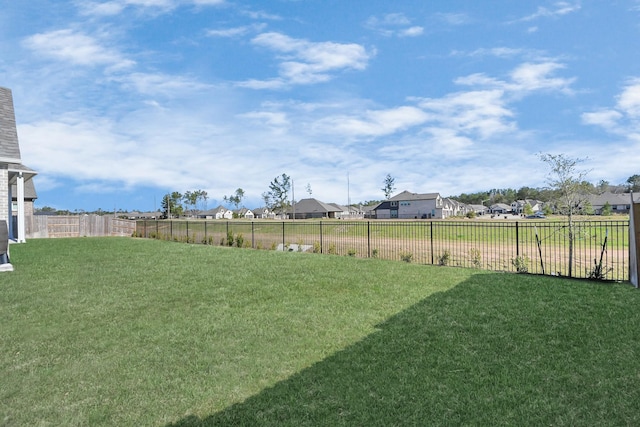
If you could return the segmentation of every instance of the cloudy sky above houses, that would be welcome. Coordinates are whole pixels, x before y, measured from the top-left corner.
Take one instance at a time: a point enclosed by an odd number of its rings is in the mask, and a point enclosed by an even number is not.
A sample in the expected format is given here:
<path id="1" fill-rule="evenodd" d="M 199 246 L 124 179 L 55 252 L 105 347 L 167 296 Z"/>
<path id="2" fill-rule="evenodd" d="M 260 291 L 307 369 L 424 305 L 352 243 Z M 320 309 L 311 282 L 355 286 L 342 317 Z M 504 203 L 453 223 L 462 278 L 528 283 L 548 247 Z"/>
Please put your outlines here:
<path id="1" fill-rule="evenodd" d="M 23 164 L 37 170 L 38 207 L 49 206 L 60 209 L 149 210 L 159 207 L 162 196 L 170 191 L 207 190 L 210 208 L 242 187 L 247 207 L 259 207 L 271 181 L 285 172 L 293 179 L 296 199 L 308 197 L 340 203 L 382 199 L 385 175 L 392 174 L 397 191 L 438 192 L 444 196 L 501 188 L 544 187 L 547 171 L 538 154 L 554 153 L 582 159 L 590 181 L 618 184 L 640 171 L 640 2 L 629 0 L 512 1 L 442 0 L 423 1 L 319 0 L 28 0 L 0 0 L 0 85 L 13 90 Z"/>

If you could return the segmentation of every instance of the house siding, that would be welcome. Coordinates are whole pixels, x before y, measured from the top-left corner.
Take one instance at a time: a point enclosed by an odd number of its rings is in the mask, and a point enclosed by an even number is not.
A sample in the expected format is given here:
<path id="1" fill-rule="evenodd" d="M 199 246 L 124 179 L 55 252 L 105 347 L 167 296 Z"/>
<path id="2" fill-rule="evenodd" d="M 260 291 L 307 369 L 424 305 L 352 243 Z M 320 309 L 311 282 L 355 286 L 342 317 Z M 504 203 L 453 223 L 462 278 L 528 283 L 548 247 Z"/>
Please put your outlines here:
<path id="1" fill-rule="evenodd" d="M 442 212 L 441 208 L 437 208 L 437 204 L 436 199 L 432 200 L 422 200 L 400 201 L 398 209 L 398 218 L 405 219 L 435 218 L 442 218 Z"/>

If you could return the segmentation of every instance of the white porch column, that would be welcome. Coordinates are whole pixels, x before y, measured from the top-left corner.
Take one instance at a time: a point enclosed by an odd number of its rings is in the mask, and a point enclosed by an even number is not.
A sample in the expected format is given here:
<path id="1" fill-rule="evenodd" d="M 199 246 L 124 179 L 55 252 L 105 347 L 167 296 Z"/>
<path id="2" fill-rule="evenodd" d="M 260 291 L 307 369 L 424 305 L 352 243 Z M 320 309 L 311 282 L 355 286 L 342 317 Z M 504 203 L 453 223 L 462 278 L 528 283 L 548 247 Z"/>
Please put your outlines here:
<path id="1" fill-rule="evenodd" d="M 24 200 L 24 180 L 23 173 L 19 171 L 16 182 L 17 190 L 17 243 L 26 243 L 25 215 Z"/>

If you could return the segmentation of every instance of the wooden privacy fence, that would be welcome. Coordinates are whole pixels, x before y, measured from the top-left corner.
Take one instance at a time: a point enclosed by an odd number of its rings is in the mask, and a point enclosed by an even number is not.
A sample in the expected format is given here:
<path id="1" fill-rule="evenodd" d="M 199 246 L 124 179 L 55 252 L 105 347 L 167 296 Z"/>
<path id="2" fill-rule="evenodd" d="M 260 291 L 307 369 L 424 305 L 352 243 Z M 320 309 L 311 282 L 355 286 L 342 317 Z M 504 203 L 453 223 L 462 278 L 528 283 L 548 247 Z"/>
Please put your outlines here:
<path id="1" fill-rule="evenodd" d="M 568 225 L 566 221 L 401 221 L 274 221 L 270 220 L 236 221 L 166 220 L 162 221 L 140 220 L 136 226 L 136 236 L 192 243 L 278 250 L 298 251 L 399 260 L 416 263 L 468 267 L 497 271 L 504 271 L 620 281 L 629 280 L 629 222 L 623 220 L 601 221 L 584 221 L 574 224 L 575 239 L 570 255 Z"/>
<path id="2" fill-rule="evenodd" d="M 120 236 L 132 236 L 135 232 L 135 221 L 115 218 L 111 215 L 82 215 L 56 216 L 36 215 L 26 221 L 26 233 L 28 238 L 51 238 L 74 237 Z"/>

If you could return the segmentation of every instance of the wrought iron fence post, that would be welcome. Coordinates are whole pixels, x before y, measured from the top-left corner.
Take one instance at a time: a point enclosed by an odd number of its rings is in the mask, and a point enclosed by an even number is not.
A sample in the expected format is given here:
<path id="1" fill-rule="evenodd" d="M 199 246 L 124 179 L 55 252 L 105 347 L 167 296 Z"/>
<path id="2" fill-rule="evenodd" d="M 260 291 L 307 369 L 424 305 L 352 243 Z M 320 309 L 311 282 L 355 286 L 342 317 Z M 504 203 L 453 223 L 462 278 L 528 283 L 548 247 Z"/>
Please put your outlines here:
<path id="1" fill-rule="evenodd" d="M 520 256 L 519 243 L 519 222 L 517 221 L 515 222 L 516 230 L 516 256 L 518 257 Z"/>
<path id="2" fill-rule="evenodd" d="M 204 226 L 204 244 L 208 244 L 207 222 L 205 219 Z"/>
<path id="3" fill-rule="evenodd" d="M 368 254 L 368 258 L 371 258 L 371 240 L 370 225 L 370 221 L 367 221 L 367 240 Z"/>
<path id="4" fill-rule="evenodd" d="M 434 262 L 434 249 L 433 230 L 433 221 L 430 221 L 430 237 L 431 257 L 431 263 L 433 266 Z"/>
<path id="5" fill-rule="evenodd" d="M 255 224 L 252 220 L 251 225 L 251 229 L 252 245 L 252 249 L 255 249 L 255 235 L 254 226 Z"/>

